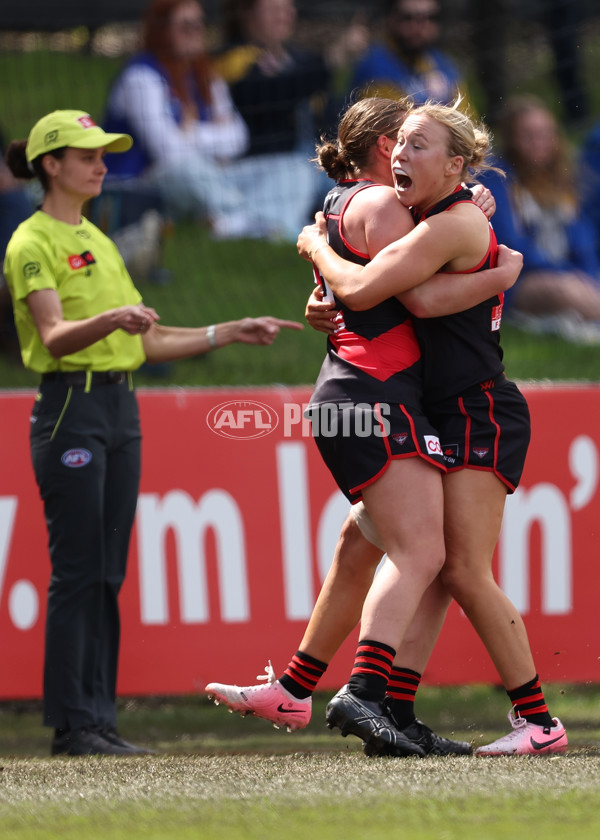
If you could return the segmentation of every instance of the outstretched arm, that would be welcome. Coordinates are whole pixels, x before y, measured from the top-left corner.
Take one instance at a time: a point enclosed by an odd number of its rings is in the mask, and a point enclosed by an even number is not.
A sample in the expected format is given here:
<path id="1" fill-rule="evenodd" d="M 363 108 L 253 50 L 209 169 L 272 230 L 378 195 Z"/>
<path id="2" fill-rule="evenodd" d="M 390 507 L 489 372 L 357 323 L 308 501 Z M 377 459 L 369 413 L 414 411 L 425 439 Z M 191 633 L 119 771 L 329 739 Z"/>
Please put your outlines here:
<path id="1" fill-rule="evenodd" d="M 153 324 L 142 336 L 147 361 L 151 363 L 177 360 L 207 353 L 212 350 L 233 343 L 271 345 L 282 328 L 300 330 L 304 326 L 297 322 L 284 320 L 269 316 L 255 318 L 246 318 L 236 321 L 225 322 L 208 327 L 189 328 L 185 327 L 172 327 Z"/>

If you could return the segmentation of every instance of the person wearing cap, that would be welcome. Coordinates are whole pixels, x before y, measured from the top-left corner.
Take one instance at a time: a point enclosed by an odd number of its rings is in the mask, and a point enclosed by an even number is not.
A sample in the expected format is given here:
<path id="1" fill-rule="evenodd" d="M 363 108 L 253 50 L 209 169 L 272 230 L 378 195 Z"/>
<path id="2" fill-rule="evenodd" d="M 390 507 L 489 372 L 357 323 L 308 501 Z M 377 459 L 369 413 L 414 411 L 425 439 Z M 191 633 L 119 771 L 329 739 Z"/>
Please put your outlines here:
<path id="1" fill-rule="evenodd" d="M 143 303 L 113 242 L 81 215 L 84 202 L 100 193 L 106 171 L 104 152 L 124 152 L 133 144 L 129 135 L 105 133 L 85 111 L 59 110 L 46 115 L 33 126 L 28 139 L 11 142 L 5 160 L 16 178 L 39 178 L 44 192 L 41 207 L 18 227 L 7 246 L 4 270 L 13 303 L 23 365 L 42 377 L 31 415 L 30 443 L 33 468 L 43 502 L 48 533 L 51 573 L 47 605 L 44 675 L 44 724 L 55 729 L 51 754 L 81 755 L 100 754 L 131 756 L 145 751 L 121 738 L 116 727 L 116 684 L 119 644 L 118 594 L 123 581 L 139 486 L 141 434 L 132 374 L 144 361 L 161 362 L 200 355 L 233 342 L 270 345 L 282 327 L 301 328 L 300 324 L 267 316 L 192 328 L 159 326 L 157 311 Z"/>

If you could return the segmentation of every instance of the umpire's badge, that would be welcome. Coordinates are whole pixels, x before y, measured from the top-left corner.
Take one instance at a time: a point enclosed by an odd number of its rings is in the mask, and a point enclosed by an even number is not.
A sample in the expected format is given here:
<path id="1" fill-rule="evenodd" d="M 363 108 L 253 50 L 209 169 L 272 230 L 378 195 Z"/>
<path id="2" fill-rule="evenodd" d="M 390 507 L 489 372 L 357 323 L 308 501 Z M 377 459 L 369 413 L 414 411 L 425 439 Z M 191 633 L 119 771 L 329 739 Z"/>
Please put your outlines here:
<path id="1" fill-rule="evenodd" d="M 39 275 L 41 270 L 41 266 L 39 262 L 27 262 L 23 267 L 23 277 L 28 278 L 34 277 Z"/>

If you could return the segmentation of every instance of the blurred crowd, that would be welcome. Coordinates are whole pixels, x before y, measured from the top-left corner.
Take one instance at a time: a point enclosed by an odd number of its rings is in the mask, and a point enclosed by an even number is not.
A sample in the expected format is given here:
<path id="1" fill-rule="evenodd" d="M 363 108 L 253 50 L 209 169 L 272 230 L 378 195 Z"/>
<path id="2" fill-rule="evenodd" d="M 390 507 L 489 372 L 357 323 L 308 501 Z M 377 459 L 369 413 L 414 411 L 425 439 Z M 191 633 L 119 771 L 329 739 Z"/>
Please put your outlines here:
<path id="1" fill-rule="evenodd" d="M 374 8 L 364 4 L 337 27 L 335 37 L 319 48 L 299 36 L 299 22 L 294 0 L 224 0 L 220 5 L 218 47 L 208 35 L 204 7 L 196 0 L 151 0 L 141 22 L 139 48 L 123 64 L 107 95 L 105 113 L 93 115 L 107 131 L 128 132 L 136 140 L 130 152 L 106 157 L 109 170 L 103 195 L 89 208 L 90 218 L 116 240 L 134 277 L 168 283 L 168 275 L 160 268 L 160 243 L 165 228 L 190 217 L 215 240 L 254 238 L 291 243 L 320 206 L 331 184 L 312 159 L 318 137 L 333 134 L 340 112 L 353 100 L 364 95 L 411 96 L 418 103 L 430 99 L 449 103 L 460 95 L 463 107 L 476 112 L 459 51 L 453 51 L 445 29 L 451 18 L 453 5 L 442 0 L 388 0 Z M 498 206 L 492 223 L 500 241 L 524 253 L 524 272 L 505 302 L 506 319 L 530 331 L 556 333 L 572 341 L 600 344 L 600 121 L 594 126 L 583 77 L 581 44 L 583 21 L 581 1 L 539 0 L 539 16 L 553 60 L 553 89 L 559 91 L 558 102 L 513 94 L 503 68 L 507 59 L 508 25 L 515 0 L 463 0 L 470 24 L 475 70 L 469 77 L 478 87 L 479 114 L 495 132 L 498 159 L 507 176 L 488 180 Z M 34 199 L 0 167 L 0 246 L 2 253 L 13 230 L 31 210 Z M 11 327 L 3 313 L 0 328 L 4 344 Z"/>

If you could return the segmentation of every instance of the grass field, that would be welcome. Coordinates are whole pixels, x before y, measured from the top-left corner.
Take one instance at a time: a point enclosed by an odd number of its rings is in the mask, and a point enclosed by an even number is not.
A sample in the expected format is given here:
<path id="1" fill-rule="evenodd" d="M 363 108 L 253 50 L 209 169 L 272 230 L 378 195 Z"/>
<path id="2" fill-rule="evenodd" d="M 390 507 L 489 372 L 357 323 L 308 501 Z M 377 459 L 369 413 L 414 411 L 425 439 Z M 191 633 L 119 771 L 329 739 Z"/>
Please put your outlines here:
<path id="1" fill-rule="evenodd" d="M 298 257 L 295 246 L 252 241 L 214 242 L 191 224 L 179 226 L 167 240 L 164 263 L 173 273 L 172 283 L 163 286 L 149 283 L 138 286 L 146 302 L 157 310 L 165 324 L 201 325 L 243 317 L 269 314 L 303 322 L 305 303 L 312 286 L 312 275 L 306 262 Z M 230 346 L 208 356 L 175 363 L 167 369 L 146 367 L 136 374 L 136 383 L 146 386 L 168 386 L 261 385 L 278 383 L 307 385 L 315 381 L 325 351 L 325 337 L 307 326 L 302 332 L 283 331 L 272 348 Z M 576 346 L 556 337 L 530 335 L 506 324 L 501 332 L 506 366 L 510 376 L 521 381 L 539 380 L 597 381 L 600 377 L 600 347 Z M 0 354 L 0 384 L 7 388 L 36 387 L 38 377 L 24 370 L 19 361 Z"/>
<path id="2" fill-rule="evenodd" d="M 562 840 L 566 837 L 595 840 L 600 832 L 600 760 L 565 757 L 550 759 L 502 759 L 370 760 L 357 753 L 326 755 L 298 753 L 273 759 L 262 756 L 173 757 L 98 761 L 91 759 L 53 764 L 48 760 L 7 762 L 2 771 L 2 799 L 10 800 L 0 807 L 4 840 L 43 840 L 47 838 L 127 840 L 131 838 L 194 838 L 240 840 L 283 837 L 298 840 L 311 836 L 323 840 L 386 840 L 390 837 L 413 837 L 425 840 L 468 840 L 478 838 L 509 840 L 537 836 L 550 840 Z"/>
<path id="3" fill-rule="evenodd" d="M 546 687 L 550 707 L 568 726 L 570 745 L 568 754 L 560 757 L 503 759 L 366 759 L 357 738 L 343 739 L 323 726 L 326 695 L 317 695 L 312 721 L 305 731 L 291 735 L 273 729 L 264 721 L 227 714 L 224 709 L 193 697 L 121 700 L 120 727 L 125 736 L 158 750 L 156 755 L 127 759 L 116 758 L 48 759 L 49 733 L 41 727 L 39 703 L 0 704 L 0 823 L 2 840 L 128 838 L 193 838 L 239 840 L 278 837 L 302 840 L 309 834 L 320 840 L 375 840 L 410 836 L 425 840 L 540 837 L 550 840 L 565 838 L 597 838 L 600 833 L 600 686 L 552 686 Z M 505 732 L 507 702 L 504 692 L 488 686 L 453 688 L 423 687 L 419 699 L 419 714 L 440 733 L 482 744 Z"/>

